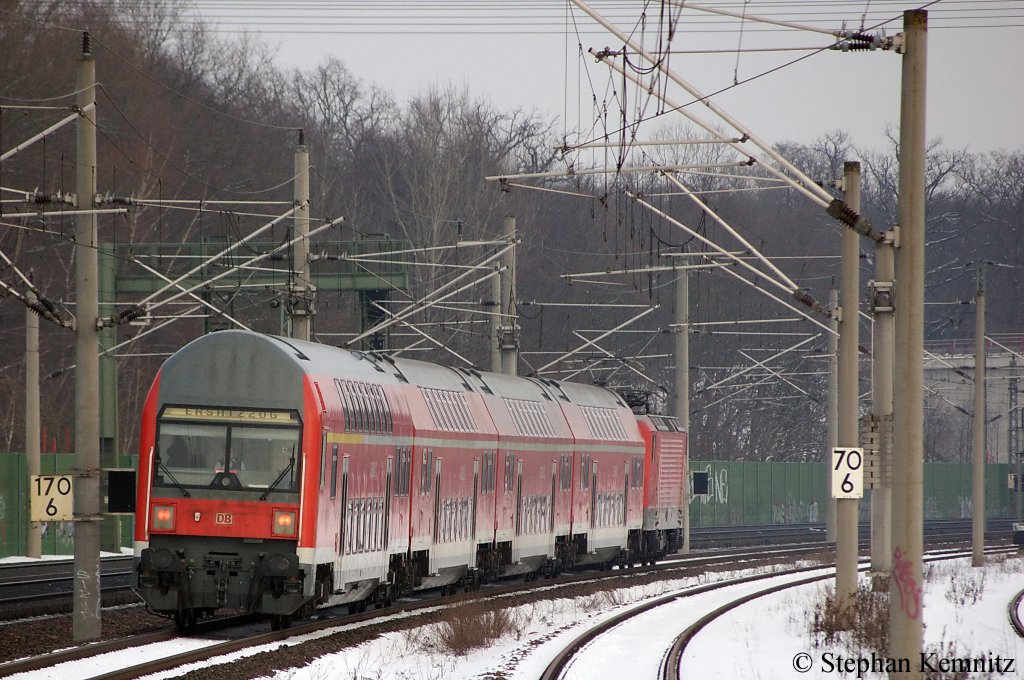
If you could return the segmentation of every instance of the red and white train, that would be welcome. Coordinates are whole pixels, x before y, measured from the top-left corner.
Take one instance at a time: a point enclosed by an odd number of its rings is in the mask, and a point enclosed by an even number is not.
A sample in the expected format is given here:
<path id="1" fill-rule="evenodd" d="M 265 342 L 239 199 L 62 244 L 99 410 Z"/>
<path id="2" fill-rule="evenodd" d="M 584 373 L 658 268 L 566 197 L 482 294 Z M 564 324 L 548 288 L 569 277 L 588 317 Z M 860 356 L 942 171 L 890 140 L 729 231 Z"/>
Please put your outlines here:
<path id="1" fill-rule="evenodd" d="M 165 361 L 148 394 L 142 419 L 135 530 L 136 589 L 152 610 L 172 616 L 182 627 L 221 607 L 268 614 L 277 628 L 319 606 L 385 604 L 416 589 L 470 587 L 504 575 L 547 576 L 574 565 L 650 562 L 679 548 L 683 515 L 686 437 L 673 417 L 634 414 L 617 394 L 600 387 L 468 370 L 241 331 L 220 331 L 193 341 Z"/>

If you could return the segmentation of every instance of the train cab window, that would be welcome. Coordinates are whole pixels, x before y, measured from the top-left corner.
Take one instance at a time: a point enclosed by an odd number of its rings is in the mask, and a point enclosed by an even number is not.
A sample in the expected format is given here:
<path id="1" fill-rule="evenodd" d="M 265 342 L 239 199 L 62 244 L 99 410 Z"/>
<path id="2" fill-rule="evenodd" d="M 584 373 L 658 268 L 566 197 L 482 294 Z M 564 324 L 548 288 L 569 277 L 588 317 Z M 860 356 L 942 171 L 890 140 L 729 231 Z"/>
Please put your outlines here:
<path id="1" fill-rule="evenodd" d="M 186 488 L 208 487 L 217 482 L 225 489 L 293 492 L 298 489 L 300 458 L 300 431 L 298 427 L 253 426 L 230 423 L 207 424 L 162 421 L 159 428 L 157 453 L 155 460 L 154 486 Z"/>
<path id="2" fill-rule="evenodd" d="M 227 439 L 225 428 L 212 425 L 165 425 L 160 431 L 160 450 L 159 454 L 164 465 L 169 468 L 182 470 L 210 468 L 222 463 Z"/>
<path id="3" fill-rule="evenodd" d="M 295 490 L 297 486 L 298 440 L 296 430 L 282 430 L 275 428 L 243 427 L 235 426 L 231 428 L 230 446 L 232 471 L 237 475 L 244 486 L 252 488 L 267 488 L 276 483 L 276 488 L 284 490 Z"/>

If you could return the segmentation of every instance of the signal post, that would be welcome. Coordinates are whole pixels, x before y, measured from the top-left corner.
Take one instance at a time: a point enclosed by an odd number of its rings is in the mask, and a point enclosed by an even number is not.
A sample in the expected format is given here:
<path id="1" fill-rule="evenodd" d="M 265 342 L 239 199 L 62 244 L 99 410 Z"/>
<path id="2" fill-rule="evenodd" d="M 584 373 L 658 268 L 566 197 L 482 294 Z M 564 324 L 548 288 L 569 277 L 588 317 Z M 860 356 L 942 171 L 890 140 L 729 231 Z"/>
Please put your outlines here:
<path id="1" fill-rule="evenodd" d="M 833 449 L 832 478 L 832 494 L 836 501 L 836 602 L 841 620 L 848 626 L 852 626 L 855 600 L 858 587 L 858 520 L 859 500 L 863 494 L 863 451 L 858 448 L 859 412 L 858 406 L 859 284 L 859 235 L 850 228 L 842 231 L 839 333 L 838 346 L 838 372 L 837 447 Z M 851 210 L 860 213 L 860 163 L 847 161 L 844 165 L 843 187 L 844 199 Z"/>

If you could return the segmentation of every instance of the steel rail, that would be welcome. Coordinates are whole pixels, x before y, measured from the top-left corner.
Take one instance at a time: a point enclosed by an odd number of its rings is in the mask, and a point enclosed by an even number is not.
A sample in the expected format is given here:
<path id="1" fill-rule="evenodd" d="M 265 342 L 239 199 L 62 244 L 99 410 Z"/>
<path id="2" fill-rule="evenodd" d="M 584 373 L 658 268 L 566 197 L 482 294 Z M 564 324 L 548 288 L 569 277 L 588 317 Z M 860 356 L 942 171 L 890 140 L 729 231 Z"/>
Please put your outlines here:
<path id="1" fill-rule="evenodd" d="M 1020 612 L 1021 608 L 1024 603 L 1024 590 L 1020 590 L 1011 600 L 1008 606 L 1008 615 L 1011 626 L 1018 637 L 1024 638 L 1024 624 L 1020 617 Z"/>
<path id="2" fill-rule="evenodd" d="M 541 680 L 555 680 L 561 677 L 572 661 L 586 645 L 620 624 L 636 616 L 686 597 L 700 594 L 724 587 L 749 583 L 785 575 L 798 574 L 834 567 L 834 564 L 821 564 L 735 578 L 683 589 L 655 599 L 617 615 L 589 629 L 575 638 L 555 656 L 540 676 Z M 661 663 L 661 678 L 678 677 L 665 675 L 666 669 L 673 668 L 678 669 L 678 660 L 685 648 L 685 644 L 705 625 L 722 613 L 756 597 L 785 588 L 835 577 L 833 572 L 788 583 L 743 597 L 710 613 L 678 636 Z M 931 561 L 961 557 L 970 554 L 959 548 L 934 550 L 931 554 Z M 1008 550 L 1004 545 L 988 549 L 993 552 Z M 869 565 L 864 557 L 862 571 L 867 570 Z M 675 661 L 671 661 L 676 649 L 679 653 Z M 683 643 L 678 642 L 687 635 Z"/>
<path id="3" fill-rule="evenodd" d="M 146 661 L 141 664 L 93 676 L 91 680 L 118 680 L 143 676 L 206 660 L 246 648 L 271 643 L 333 627 L 368 622 L 381 617 L 450 605 L 459 605 L 497 596 L 518 595 L 534 590 L 555 588 L 661 572 L 667 573 L 722 564 L 725 559 L 741 561 L 752 560 L 788 559 L 817 553 L 818 546 L 782 547 L 774 551 L 757 550 L 723 551 L 695 556 L 668 558 L 653 567 L 640 567 L 599 572 L 585 572 L 527 583 L 520 583 L 463 593 L 445 598 L 432 597 L 418 601 L 401 602 L 387 608 L 355 614 L 340 615 L 294 626 L 288 629 L 257 634 L 217 643 L 187 652 Z M 0 677 L 30 670 L 37 670 L 61 663 L 86 659 L 99 654 L 172 639 L 181 634 L 176 628 L 137 636 L 91 644 L 50 654 L 0 665 Z M 239 621 L 232 618 L 204 621 L 185 635 L 220 630 Z"/>
<path id="4" fill-rule="evenodd" d="M 713 621 L 725 614 L 753 600 L 791 588 L 830 578 L 835 574 L 827 574 L 774 585 L 764 589 L 738 597 L 706 614 L 676 637 L 663 660 L 659 676 L 660 680 L 680 680 L 680 665 L 687 646 L 700 631 Z M 942 554 L 925 555 L 924 562 L 931 562 L 970 557 L 970 550 L 963 550 Z M 999 554 L 1007 552 L 1007 546 L 985 548 L 986 554 Z M 870 564 L 866 564 L 857 570 L 862 572 L 870 569 Z"/>

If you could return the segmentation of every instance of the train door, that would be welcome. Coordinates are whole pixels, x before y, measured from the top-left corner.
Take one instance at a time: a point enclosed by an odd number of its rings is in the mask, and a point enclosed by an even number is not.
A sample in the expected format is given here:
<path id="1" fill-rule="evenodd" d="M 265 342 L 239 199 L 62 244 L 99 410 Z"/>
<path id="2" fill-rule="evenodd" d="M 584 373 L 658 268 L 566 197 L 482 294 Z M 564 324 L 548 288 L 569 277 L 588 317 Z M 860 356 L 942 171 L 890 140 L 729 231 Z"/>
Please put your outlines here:
<path id="1" fill-rule="evenodd" d="M 339 444 L 333 444 L 331 448 L 330 487 L 330 496 L 331 500 L 337 499 L 338 483 Z"/>
<path id="2" fill-rule="evenodd" d="M 386 462 L 386 473 L 384 503 L 384 519 L 383 538 L 385 551 L 390 547 L 391 507 L 392 478 L 393 472 L 393 459 L 389 457 Z"/>
<path id="3" fill-rule="evenodd" d="M 515 499 L 516 497 L 515 523 L 516 535 L 522 535 L 522 484 L 523 462 L 521 459 L 516 462 L 516 479 L 515 477 L 516 490 Z"/>
<path id="4" fill-rule="evenodd" d="M 327 442 L 328 432 L 325 428 L 322 433 L 322 437 L 320 451 L 320 468 L 319 487 L 322 493 L 325 484 L 326 476 L 326 470 L 328 451 L 328 440 Z"/>
<path id="5" fill-rule="evenodd" d="M 480 468 L 480 459 L 474 459 L 474 475 L 473 490 L 470 525 L 471 537 L 475 542 L 477 534 L 477 506 L 479 498 Z"/>
<path id="6" fill-rule="evenodd" d="M 586 531 L 593 524 L 593 517 L 588 512 L 591 506 L 592 491 L 590 481 L 591 469 L 591 455 L 584 453 L 580 453 L 580 466 L 578 474 L 578 482 L 573 485 L 577 488 L 573 493 L 573 502 L 574 524 L 579 525 L 573 527 L 572 534 L 581 531 Z"/>
<path id="7" fill-rule="evenodd" d="M 553 460 L 551 467 L 551 486 L 549 510 L 550 514 L 548 530 L 553 535 L 555 524 L 558 475 L 559 465 L 558 461 Z"/>
<path id="8" fill-rule="evenodd" d="M 628 525 L 628 511 L 630 495 L 630 461 L 628 460 L 624 462 L 624 490 L 622 498 L 622 524 L 624 527 Z"/>
<path id="9" fill-rule="evenodd" d="M 340 537 L 339 553 L 344 554 L 350 552 L 349 543 L 351 539 L 351 532 L 348 526 L 348 520 L 350 516 L 350 510 L 348 501 L 349 461 L 349 456 L 342 457 L 341 470 Z"/>
<path id="10" fill-rule="evenodd" d="M 435 545 L 441 540 L 441 476 L 442 458 L 435 458 L 435 465 L 434 502 L 434 517 L 433 538 Z"/>
<path id="11" fill-rule="evenodd" d="M 597 504 L 598 496 L 598 461 L 594 460 L 591 463 L 592 468 L 591 477 L 591 497 L 590 520 L 590 527 L 592 529 L 598 526 Z"/>

